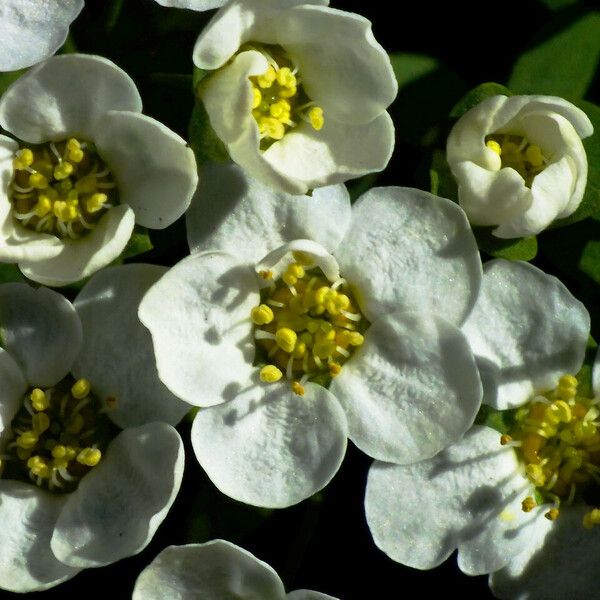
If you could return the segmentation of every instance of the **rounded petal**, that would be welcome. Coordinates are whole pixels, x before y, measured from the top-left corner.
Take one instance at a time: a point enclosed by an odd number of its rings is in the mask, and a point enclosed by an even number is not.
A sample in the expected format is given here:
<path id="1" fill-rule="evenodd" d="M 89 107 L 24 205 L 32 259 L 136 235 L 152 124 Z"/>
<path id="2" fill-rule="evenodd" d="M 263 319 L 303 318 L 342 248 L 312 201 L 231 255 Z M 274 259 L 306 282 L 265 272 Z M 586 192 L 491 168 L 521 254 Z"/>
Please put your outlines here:
<path id="1" fill-rule="evenodd" d="M 33 65 L 49 57 L 61 47 L 67 37 L 69 24 L 77 17 L 84 5 L 83 0 L 63 0 L 59 2 L 45 2 L 41 3 L 37 0 L 3 0 L 0 24 L 0 71 L 13 71 Z"/>
<path id="2" fill-rule="evenodd" d="M 330 253 L 334 250 L 343 238 L 350 223 L 351 213 L 349 194 L 343 184 L 316 189 L 311 196 L 294 196 L 274 189 L 250 177 L 238 166 L 232 163 L 205 163 L 202 168 L 199 188 L 186 215 L 187 234 L 191 252 L 217 250 L 243 256 L 250 263 L 255 263 L 273 249 L 295 239 L 311 239 L 325 247 Z"/>
<path id="3" fill-rule="evenodd" d="M 416 189 L 389 187 L 370 189 L 353 207 L 352 222 L 348 233 L 336 252 L 342 276 L 348 280 L 365 316 L 372 322 L 379 317 L 398 310 L 416 310 L 424 312 L 443 312 L 445 319 L 458 326 L 463 322 L 475 301 L 481 278 L 481 263 L 475 240 L 465 215 L 453 202 Z M 439 304 L 443 297 L 443 309 Z"/>
<path id="4" fill-rule="evenodd" d="M 280 174 L 301 182 L 308 189 L 339 183 L 373 172 L 381 171 L 386 167 L 394 149 L 395 135 L 393 122 L 388 112 L 384 112 L 372 120 L 365 124 L 344 123 L 325 117 L 325 123 L 321 131 L 316 131 L 306 123 L 301 123 L 298 128 L 287 133 L 283 139 L 273 144 L 262 155 L 267 163 Z"/>
<path id="5" fill-rule="evenodd" d="M 227 0 L 154 0 L 161 5 L 167 7 L 172 7 L 188 9 L 196 11 L 204 11 L 220 7 L 226 4 Z"/>
<path id="6" fill-rule="evenodd" d="M 74 304 L 83 326 L 83 346 L 73 368 L 74 377 L 91 380 L 94 393 L 103 399 L 110 397 L 117 399 L 116 405 L 110 412 L 110 418 L 120 427 L 131 427 L 154 421 L 163 421 L 173 425 L 178 423 L 190 407 L 172 394 L 158 378 L 150 333 L 139 321 L 137 314 L 140 301 L 149 288 L 168 270 L 164 267 L 141 264 L 130 264 L 106 269 L 93 276 L 77 297 Z"/>
<path id="7" fill-rule="evenodd" d="M 139 307 L 139 319 L 151 331 L 159 376 L 168 389 L 184 401 L 196 406 L 211 406 L 229 399 L 231 387 L 239 381 L 247 381 L 255 369 L 252 364 L 254 357 L 253 325 L 250 317 L 251 309 L 259 304 L 260 300 L 257 277 L 250 268 L 227 254 L 214 252 L 193 255 L 182 260 L 169 271 L 147 292 Z"/>
<path id="8" fill-rule="evenodd" d="M 311 590 L 296 590 L 286 595 L 286 600 L 338 600 L 337 598 L 318 592 Z"/>
<path id="9" fill-rule="evenodd" d="M 461 441 L 429 460 L 406 466 L 375 462 L 369 473 L 365 502 L 366 518 L 376 545 L 395 561 L 419 569 L 438 567 L 458 547 L 460 568 L 469 575 L 486 573 L 503 567 L 517 554 L 527 548 L 534 538 L 543 536 L 552 525 L 543 515 L 544 508 L 525 513 L 521 509 L 521 501 L 528 495 L 533 495 L 533 488 L 521 474 L 514 449 L 500 446 L 500 434 L 490 428 L 475 426 Z"/>
<path id="10" fill-rule="evenodd" d="M 592 381 L 593 389 L 595 396 L 600 396 L 600 350 L 598 350 L 596 354 L 593 366 L 592 375 Z"/>
<path id="11" fill-rule="evenodd" d="M 4 432 L 10 425 L 15 415 L 21 406 L 21 403 L 28 386 L 23 374 L 19 366 L 7 351 L 0 347 L 0 380 L 3 384 L 0 388 L 0 445 L 0 452 L 3 451 L 3 442 L 10 438 L 10 429 L 7 433 L 7 439 L 5 439 Z M 0 342 L 4 343 L 3 338 L 2 330 L 0 330 Z M 0 285 L 0 293 L 2 288 Z"/>
<path id="12" fill-rule="evenodd" d="M 553 389 L 563 374 L 577 374 L 583 361 L 590 328 L 590 317 L 584 305 L 573 297 L 566 287 L 557 279 L 526 263 L 495 260 L 485 264 L 481 291 L 474 308 L 463 328 L 485 378 L 493 382 L 492 389 L 484 398 L 484 402 L 500 410 L 520 406 L 535 394 Z"/>
<path id="13" fill-rule="evenodd" d="M 347 427 L 345 415 L 335 397 L 322 386 L 310 383 L 305 384 L 305 395 L 301 397 L 293 393 L 289 383 L 264 384 L 256 382 L 229 403 L 199 411 L 194 421 L 191 436 L 196 458 L 220 491 L 236 500 L 257 506 L 273 508 L 284 508 L 302 501 L 326 486 L 338 470 L 346 451 Z"/>
<path id="14" fill-rule="evenodd" d="M 117 258 L 125 248 L 131 236 L 135 223 L 135 216 L 133 211 L 128 205 L 118 205 L 107 212 L 98 222 L 95 228 L 79 240 L 63 240 L 60 254 L 43 260 L 29 261 L 23 261 L 18 264 L 22 271 L 29 279 L 48 286 L 62 286 L 79 281 L 91 275 Z"/>
<path id="15" fill-rule="evenodd" d="M 394 313 L 376 321 L 365 333 L 365 341 L 331 384 L 330 390 L 339 400 L 347 415 L 350 439 L 362 450 L 371 457 L 393 463 L 406 464 L 429 458 L 462 437 L 472 424 L 481 404 L 482 390 L 477 368 L 466 339 L 460 330 L 434 314 Z"/>
<path id="16" fill-rule="evenodd" d="M 34 289 L 25 284 L 17 283 L 7 283 L 0 286 L 0 318 L 2 343 L 5 348 L 19 364 L 29 384 L 43 387 L 55 385 L 68 374 L 80 350 L 82 342 L 82 333 L 81 324 L 72 304 L 64 296 L 45 288 Z"/>
<path id="17" fill-rule="evenodd" d="M 111 442 L 101 462 L 82 479 L 76 491 L 69 495 L 58 518 L 51 542 L 51 548 L 57 558 L 65 564 L 81 568 L 103 566 L 140 552 L 149 543 L 174 501 L 180 487 L 184 465 L 183 443 L 175 429 L 165 423 L 152 423 L 124 430 Z"/>
<path id="18" fill-rule="evenodd" d="M 122 202 L 134 210 L 137 224 L 154 229 L 162 229 L 170 225 L 186 211 L 197 186 L 198 178 L 194 154 L 183 139 L 168 128 L 152 118 L 134 112 L 110 111 L 98 120 L 94 138 L 100 154 L 114 173 Z"/>
<path id="19" fill-rule="evenodd" d="M 45 590 L 55 586 L 77 574 L 81 570 L 68 566 L 57 560 L 50 548 L 50 541 L 57 518 L 67 498 L 37 489 L 34 485 L 10 480 L 0 480 L 0 518 L 3 525 L 0 529 L 0 544 L 2 548 L 0 555 L 0 588 L 14 592 L 29 592 Z"/>
<path id="20" fill-rule="evenodd" d="M 354 124 L 366 124 L 384 112 L 396 96 L 398 87 L 388 54 L 375 39 L 368 19 L 357 14 L 322 6 L 302 5 L 283 13 L 276 26 L 279 43 L 296 62 L 308 97 L 324 109 L 326 123 L 329 115 L 337 121 Z"/>
<path id="21" fill-rule="evenodd" d="M 136 582 L 132 600 L 163 600 L 167 598 L 182 600 L 216 600 L 234 598 L 264 600 L 282 600 L 286 598 L 283 585 L 277 573 L 266 563 L 259 560 L 249 552 L 225 540 L 214 540 L 204 544 L 192 544 L 184 546 L 171 546 L 162 551 L 139 576 Z"/>
<path id="22" fill-rule="evenodd" d="M 9 87 L 0 99 L 0 125 L 18 138 L 31 143 L 39 143 L 51 140 L 61 140 L 74 135 L 93 141 L 97 120 L 109 110 L 128 110 L 141 113 L 141 99 L 133 81 L 124 71 L 107 59 L 98 56 L 75 54 L 66 54 L 52 58 L 30 70 Z"/>

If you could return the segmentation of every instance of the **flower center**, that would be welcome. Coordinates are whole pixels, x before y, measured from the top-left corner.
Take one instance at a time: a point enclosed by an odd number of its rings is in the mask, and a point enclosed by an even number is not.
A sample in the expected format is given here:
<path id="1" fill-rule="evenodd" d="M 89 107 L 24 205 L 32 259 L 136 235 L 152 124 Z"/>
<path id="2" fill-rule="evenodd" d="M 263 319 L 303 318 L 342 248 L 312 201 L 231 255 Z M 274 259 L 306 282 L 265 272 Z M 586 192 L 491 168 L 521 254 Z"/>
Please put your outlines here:
<path id="1" fill-rule="evenodd" d="M 501 444 L 515 446 L 518 456 L 524 464 L 527 477 L 536 486 L 536 499 L 528 497 L 523 500 L 522 507 L 525 512 L 529 512 L 538 504 L 552 503 L 553 507 L 546 514 L 547 519 L 554 520 L 559 516 L 559 506 L 563 503 L 570 505 L 576 500 L 593 501 L 594 484 L 600 483 L 600 427 L 598 401 L 577 395 L 578 380 L 571 375 L 565 375 L 560 378 L 557 388 L 545 394 L 534 397 L 532 401 L 515 411 L 515 424 L 509 435 L 502 435 Z M 590 528 L 600 523 L 600 510 L 592 509 L 583 519 L 584 526 Z"/>
<path id="2" fill-rule="evenodd" d="M 51 234 L 61 238 L 77 239 L 93 228 L 104 213 L 118 203 L 118 194 L 115 183 L 110 171 L 99 156 L 93 144 L 71 138 L 62 142 L 51 142 L 39 145 L 22 145 L 13 158 L 14 177 L 9 187 L 9 198 L 12 205 L 14 218 L 26 228 L 37 232 Z"/>
<path id="3" fill-rule="evenodd" d="M 30 390 L 23 399 L 23 404 L 11 423 L 13 438 L 7 445 L 6 454 L 0 455 L 0 472 L 4 478 L 34 482 L 38 486 L 60 493 L 72 492 L 77 487 L 79 480 L 100 462 L 104 450 L 115 434 L 115 427 L 105 414 L 100 401 L 92 394 L 89 381 L 82 379 L 75 381 L 69 377 L 55 386 L 46 389 L 36 388 Z"/>
<path id="4" fill-rule="evenodd" d="M 531 187 L 533 181 L 536 176 L 543 171 L 549 161 L 540 147 L 529 142 L 525 137 L 516 135 L 504 134 L 493 134 L 485 137 L 486 146 L 500 156 L 502 168 L 510 167 L 517 171 L 524 180 L 527 187 Z"/>
<path id="5" fill-rule="evenodd" d="M 259 51 L 267 59 L 269 66 L 263 75 L 249 77 L 252 84 L 253 98 L 252 113 L 257 122 L 261 139 L 261 149 L 266 150 L 274 141 L 281 140 L 288 131 L 296 127 L 301 120 L 308 123 L 318 132 L 324 125 L 323 110 L 308 98 L 303 88 L 297 67 L 289 56 L 280 46 L 261 46 L 249 45 L 244 49 L 251 49 Z"/>
<path id="6" fill-rule="evenodd" d="M 325 278 L 318 266 L 308 270 L 301 253 L 294 253 L 295 261 L 289 265 L 280 280 L 263 291 L 262 303 L 251 310 L 251 318 L 255 325 L 255 336 L 260 362 L 267 363 L 260 369 L 260 379 L 267 384 L 279 381 L 285 372 L 295 394 L 304 395 L 304 382 L 310 380 L 325 386 L 341 372 L 342 366 L 352 355 L 356 348 L 364 343 L 363 333 L 369 325 L 359 311 L 344 279 L 340 279 L 332 284 Z M 270 272 L 262 272 L 264 279 L 270 279 Z"/>

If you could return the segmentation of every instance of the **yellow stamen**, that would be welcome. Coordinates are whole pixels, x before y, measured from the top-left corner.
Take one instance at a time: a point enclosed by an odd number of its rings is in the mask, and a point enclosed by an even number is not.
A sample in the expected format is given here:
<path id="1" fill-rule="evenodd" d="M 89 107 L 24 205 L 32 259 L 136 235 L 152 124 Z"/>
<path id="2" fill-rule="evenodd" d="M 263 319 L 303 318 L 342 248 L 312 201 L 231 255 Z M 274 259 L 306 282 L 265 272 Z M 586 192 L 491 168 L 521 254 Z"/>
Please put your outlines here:
<path id="1" fill-rule="evenodd" d="M 86 379 L 81 379 L 77 380 L 71 389 L 71 393 L 75 399 L 82 399 L 88 396 L 91 390 L 91 386 L 90 382 Z"/>
<path id="2" fill-rule="evenodd" d="M 49 401 L 44 391 L 39 388 L 34 388 L 30 394 L 30 398 L 33 408 L 38 411 L 42 411 L 47 409 L 49 405 Z"/>
<path id="3" fill-rule="evenodd" d="M 267 365 L 261 368 L 259 376 L 262 382 L 269 383 L 273 383 L 278 381 L 282 378 L 283 374 L 280 369 L 273 365 Z"/>
<path id="4" fill-rule="evenodd" d="M 102 457 L 102 454 L 100 450 L 96 448 L 85 448 L 80 451 L 76 458 L 77 462 L 83 465 L 91 467 L 96 466 L 100 461 Z"/>

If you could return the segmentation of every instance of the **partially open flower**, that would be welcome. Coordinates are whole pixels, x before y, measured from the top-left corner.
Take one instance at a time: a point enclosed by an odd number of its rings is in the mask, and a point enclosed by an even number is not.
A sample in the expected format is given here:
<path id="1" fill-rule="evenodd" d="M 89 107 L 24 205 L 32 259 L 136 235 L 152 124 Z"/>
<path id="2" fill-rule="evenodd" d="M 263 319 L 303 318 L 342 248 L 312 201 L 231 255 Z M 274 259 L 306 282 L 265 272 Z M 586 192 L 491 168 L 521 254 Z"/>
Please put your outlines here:
<path id="1" fill-rule="evenodd" d="M 493 234 L 501 238 L 523 237 L 539 233 L 555 220 L 569 216 L 577 209 L 583 198 L 587 180 L 587 158 L 581 139 L 593 134 L 592 124 L 584 112 L 562 98 L 547 96 L 507 96 L 498 95 L 485 100 L 462 116 L 451 131 L 447 144 L 447 160 L 459 186 L 459 201 L 472 224 L 486 226 L 496 225 Z"/>
<path id="2" fill-rule="evenodd" d="M 170 597 L 180 600 L 229 599 L 248 600 L 337 600 L 331 596 L 310 590 L 296 590 L 287 594 L 279 576 L 268 564 L 258 559 L 251 553 L 225 540 L 216 540 L 201 544 L 192 544 L 184 546 L 171 546 L 162 551 L 138 577 L 131 600 L 165 600 Z"/>
<path id="3" fill-rule="evenodd" d="M 32 69 L 12 84 L 0 99 L 0 125 L 16 139 L 0 135 L 0 262 L 17 262 L 26 276 L 45 285 L 66 285 L 90 275 L 116 258 L 124 249 L 136 224 L 157 229 L 165 228 L 182 215 L 188 206 L 197 184 L 196 166 L 193 154 L 182 139 L 157 121 L 141 114 L 141 100 L 133 81 L 113 63 L 100 57 L 80 55 L 65 55 L 54 57 Z"/>
<path id="4" fill-rule="evenodd" d="M 193 55 L 195 66 L 213 72 L 202 81 L 198 90 L 216 133 L 226 145 L 232 159 L 239 164 L 252 176 L 275 188 L 295 194 L 304 194 L 310 189 L 339 182 L 385 168 L 394 146 L 394 127 L 386 109 L 396 96 L 397 85 L 387 54 L 373 37 L 370 22 L 361 16 L 327 7 L 328 0 L 230 0 L 216 15 L 199 37 Z"/>
<path id="5" fill-rule="evenodd" d="M 478 410 L 481 392 L 478 373 L 464 337 L 457 328 L 467 316 L 479 286 L 481 264 L 465 215 L 455 204 L 413 189 L 381 188 L 368 191 L 351 209 L 347 192 L 342 185 L 316 190 L 311 198 L 278 193 L 248 177 L 235 165 L 205 166 L 204 180 L 186 221 L 193 254 L 176 265 L 147 293 L 140 306 L 139 317 L 152 333 L 160 378 L 174 394 L 193 405 L 203 406 L 193 422 L 192 441 L 198 459 L 218 488 L 232 497 L 254 505 L 284 507 L 298 502 L 325 486 L 338 469 L 345 452 L 347 437 L 370 456 L 406 464 L 430 456 L 464 435 Z"/>
<path id="6" fill-rule="evenodd" d="M 65 298 L 45 288 L 35 290 L 23 284 L 0 285 L 0 517 L 0 588 L 21 592 L 44 590 L 74 576 L 80 569 L 106 565 L 141 551 L 149 542 L 175 499 L 183 472 L 183 445 L 174 427 L 186 411 L 186 405 L 172 396 L 157 379 L 147 332 L 134 316 L 141 295 L 165 270 L 140 264 L 106 270 L 92 279 L 79 295 L 73 307 Z"/>

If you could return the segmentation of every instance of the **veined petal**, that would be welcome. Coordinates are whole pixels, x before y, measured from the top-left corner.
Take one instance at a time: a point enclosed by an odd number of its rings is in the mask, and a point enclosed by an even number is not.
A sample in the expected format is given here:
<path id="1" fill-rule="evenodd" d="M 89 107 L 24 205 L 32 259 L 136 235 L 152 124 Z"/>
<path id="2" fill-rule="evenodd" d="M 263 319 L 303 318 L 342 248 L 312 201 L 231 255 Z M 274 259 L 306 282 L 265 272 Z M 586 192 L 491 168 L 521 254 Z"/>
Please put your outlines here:
<path id="1" fill-rule="evenodd" d="M 169 546 L 158 555 L 142 572 L 136 582 L 132 600 L 164 600 L 168 598 L 175 598 L 179 600 L 212 599 L 216 600 L 234 598 L 264 600 L 282 600 L 286 598 L 283 585 L 277 573 L 266 563 L 258 559 L 248 551 L 224 540 L 215 540 L 202 544 L 192 544 L 184 546 Z"/>
<path id="2" fill-rule="evenodd" d="M 199 188 L 186 215 L 188 241 L 192 253 L 208 250 L 217 250 L 243 256 L 250 263 L 255 263 L 273 249 L 295 239 L 310 239 L 320 244 L 330 252 L 334 251 L 346 233 L 351 217 L 350 198 L 344 185 L 338 185 L 315 189 L 312 196 L 294 196 L 274 189 L 250 177 L 238 166 L 232 163 L 205 163 L 202 168 Z"/>
<path id="3" fill-rule="evenodd" d="M 563 374 L 577 374 L 582 364 L 590 327 L 590 317 L 584 305 L 573 297 L 560 281 L 527 263 L 495 260 L 485 264 L 481 291 L 474 308 L 463 328 L 482 371 L 496 389 L 490 391 L 484 398 L 484 402 L 500 410 L 518 407 L 537 393 L 553 389 Z"/>
<path id="4" fill-rule="evenodd" d="M 137 224 L 154 229 L 162 229 L 170 225 L 186 211 L 199 181 L 193 152 L 182 138 L 154 119 L 134 112 L 110 111 L 98 120 L 94 138 L 100 154 L 110 167 L 115 176 L 121 200 L 135 211 Z"/>
<path id="5" fill-rule="evenodd" d="M 7 283 L 0 286 L 0 339 L 4 347 L 19 364 L 29 384 L 33 386 L 53 386 L 69 373 L 82 344 L 82 333 L 81 324 L 73 306 L 65 297 L 51 290 L 44 288 L 35 289 L 23 283 Z"/>
<path id="6" fill-rule="evenodd" d="M 112 441 L 100 463 L 82 478 L 77 490 L 68 496 L 58 518 L 51 542 L 52 553 L 64 564 L 81 568 L 103 566 L 140 552 L 148 544 L 170 508 L 179 490 L 184 468 L 183 444 L 175 429 L 164 423 L 150 423 L 140 427 L 125 429 Z"/>
<path id="7" fill-rule="evenodd" d="M 33 143 L 64 139 L 69 136 L 80 136 L 84 139 L 93 139 L 98 119 L 109 110 L 127 110 L 140 113 L 142 108 L 141 99 L 133 81 L 124 71 L 107 59 L 98 56 L 75 54 L 67 54 L 53 57 L 30 70 L 9 87 L 0 99 L 0 125 L 22 140 Z"/>
<path id="8" fill-rule="evenodd" d="M 196 416 L 192 429 L 192 443 L 197 459 L 220 491 L 237 500 L 257 506 L 280 508 L 291 506 L 307 498 L 327 485 L 339 468 L 345 454 L 347 439 L 347 425 L 344 413 L 334 396 L 321 385 L 305 383 L 305 396 L 297 396 L 288 383 L 261 384 L 255 379 L 236 398 L 226 404 L 202 410 Z"/>

